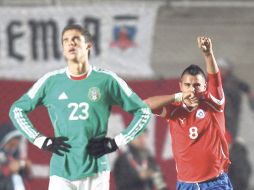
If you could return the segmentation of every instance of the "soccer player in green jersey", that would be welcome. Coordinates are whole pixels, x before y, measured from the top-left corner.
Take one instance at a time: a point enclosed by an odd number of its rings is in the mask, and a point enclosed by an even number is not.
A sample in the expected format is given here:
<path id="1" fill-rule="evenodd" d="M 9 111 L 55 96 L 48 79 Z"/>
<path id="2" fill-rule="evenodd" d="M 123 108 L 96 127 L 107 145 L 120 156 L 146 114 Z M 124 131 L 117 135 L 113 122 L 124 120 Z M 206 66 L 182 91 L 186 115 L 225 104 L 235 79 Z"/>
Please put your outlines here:
<path id="1" fill-rule="evenodd" d="M 125 82 L 114 73 L 106 70 L 98 69 L 89 64 L 89 55 L 92 45 L 92 39 L 90 33 L 78 25 L 69 25 L 64 28 L 62 35 L 63 54 L 67 61 L 67 67 L 62 69 L 47 73 L 41 78 L 19 99 L 13 104 L 10 110 L 10 117 L 13 123 L 31 143 L 41 149 L 53 152 L 50 164 L 50 175 L 49 190 L 109 190 L 109 162 L 106 154 L 114 151 L 126 144 L 138 136 L 145 128 L 151 116 L 151 111 L 147 106 L 128 86 Z M 108 121 L 112 105 L 119 105 L 124 110 L 134 115 L 129 125 L 118 135 L 113 138 L 106 137 Z M 39 105 L 44 105 L 47 109 L 54 128 L 54 137 L 46 137 L 37 130 L 30 121 L 27 115 Z"/>

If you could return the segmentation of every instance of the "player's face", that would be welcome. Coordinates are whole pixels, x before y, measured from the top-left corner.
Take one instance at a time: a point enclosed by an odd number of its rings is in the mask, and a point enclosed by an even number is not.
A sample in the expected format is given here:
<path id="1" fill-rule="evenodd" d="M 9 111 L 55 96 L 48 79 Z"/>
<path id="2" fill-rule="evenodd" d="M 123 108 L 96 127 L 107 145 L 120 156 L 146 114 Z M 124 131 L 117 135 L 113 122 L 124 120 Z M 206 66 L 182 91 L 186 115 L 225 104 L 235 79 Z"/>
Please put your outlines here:
<path id="1" fill-rule="evenodd" d="M 183 92 L 192 92 L 198 97 L 203 94 L 206 90 L 207 84 L 205 78 L 200 74 L 194 76 L 189 74 L 186 74 L 182 76 L 180 84 L 180 90 Z"/>
<path id="2" fill-rule="evenodd" d="M 80 31 L 73 29 L 69 30 L 68 30 L 63 34 L 62 39 L 63 51 L 64 57 L 68 60 L 66 61 L 83 62 L 87 59 L 88 59 L 88 51 L 90 50 L 91 46 L 91 44 L 85 42 L 85 38 L 80 32 Z"/>

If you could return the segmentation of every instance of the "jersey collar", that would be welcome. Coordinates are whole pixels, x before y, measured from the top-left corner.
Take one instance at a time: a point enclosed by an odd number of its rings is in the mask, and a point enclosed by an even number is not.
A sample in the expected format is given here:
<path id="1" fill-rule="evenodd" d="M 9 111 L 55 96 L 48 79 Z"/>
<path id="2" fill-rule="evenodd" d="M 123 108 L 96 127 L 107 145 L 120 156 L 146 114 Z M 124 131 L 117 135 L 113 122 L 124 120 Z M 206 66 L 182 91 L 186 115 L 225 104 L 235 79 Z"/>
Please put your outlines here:
<path id="1" fill-rule="evenodd" d="M 88 75 L 90 75 L 92 70 L 92 66 L 89 66 L 88 72 L 86 73 L 81 74 L 79 75 L 75 75 L 71 74 L 67 66 L 66 69 L 66 73 L 69 79 L 76 80 L 82 80 L 88 77 L 90 76 Z"/>
<path id="2" fill-rule="evenodd" d="M 191 108 L 186 106 L 187 105 L 183 103 L 182 106 L 186 111 L 191 112 L 195 110 L 196 109 L 198 108 L 196 107 Z"/>

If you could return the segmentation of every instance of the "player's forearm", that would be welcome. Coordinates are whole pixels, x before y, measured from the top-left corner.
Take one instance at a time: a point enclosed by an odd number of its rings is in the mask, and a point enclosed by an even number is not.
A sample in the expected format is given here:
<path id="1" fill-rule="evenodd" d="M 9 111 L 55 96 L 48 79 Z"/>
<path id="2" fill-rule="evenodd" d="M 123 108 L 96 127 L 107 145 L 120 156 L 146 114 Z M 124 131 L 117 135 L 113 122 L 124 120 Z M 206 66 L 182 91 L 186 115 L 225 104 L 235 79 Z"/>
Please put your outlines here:
<path id="1" fill-rule="evenodd" d="M 20 107 L 18 102 L 15 102 L 12 106 L 9 113 L 10 118 L 13 124 L 24 136 L 27 139 L 33 144 L 39 148 L 42 148 L 42 146 L 47 137 L 44 136 L 39 133 L 33 126 L 22 106 L 21 105 Z"/>
<path id="2" fill-rule="evenodd" d="M 27 115 L 23 107 L 21 106 L 22 102 L 22 101 L 20 102 L 16 102 L 12 105 L 10 110 L 9 112 L 9 116 L 13 124 L 28 140 L 33 143 L 35 138 L 39 135 L 39 132 L 35 129 L 27 116 Z"/>
<path id="3" fill-rule="evenodd" d="M 208 37 L 200 36 L 197 38 L 198 46 L 201 49 L 204 56 L 205 61 L 206 65 L 206 69 L 209 74 L 214 74 L 218 72 L 219 70 L 219 69 L 216 62 L 213 51 L 213 47 L 211 39 Z"/>
<path id="4" fill-rule="evenodd" d="M 137 110 L 134 114 L 134 116 L 131 122 L 125 130 L 124 130 L 118 135 L 114 138 L 116 143 L 118 147 L 125 145 L 135 138 L 141 134 L 143 130 L 147 127 L 149 120 L 150 122 L 151 114 L 151 109 L 146 106 Z"/>
<path id="5" fill-rule="evenodd" d="M 219 70 L 215 57 L 212 51 L 210 52 L 212 53 L 204 54 L 204 57 L 206 65 L 206 69 L 209 74 L 214 74 L 218 72 Z"/>
<path id="6" fill-rule="evenodd" d="M 157 96 L 150 97 L 144 100 L 144 101 L 151 109 L 152 110 L 158 109 L 166 105 L 175 101 L 176 99 L 176 98 L 175 94 L 171 95 L 167 95 Z"/>

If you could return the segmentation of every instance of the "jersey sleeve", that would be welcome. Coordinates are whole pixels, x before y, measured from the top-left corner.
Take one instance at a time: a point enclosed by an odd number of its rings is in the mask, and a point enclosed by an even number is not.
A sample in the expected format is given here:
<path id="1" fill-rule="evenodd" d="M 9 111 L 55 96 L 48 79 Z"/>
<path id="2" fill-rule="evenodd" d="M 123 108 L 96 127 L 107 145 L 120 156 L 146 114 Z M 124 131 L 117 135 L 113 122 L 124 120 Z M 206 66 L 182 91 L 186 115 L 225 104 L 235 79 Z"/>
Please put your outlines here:
<path id="1" fill-rule="evenodd" d="M 115 75 L 109 86 L 109 91 L 112 103 L 121 106 L 123 110 L 132 114 L 133 118 L 129 125 L 118 135 L 115 138 L 116 142 L 118 146 L 121 146 L 126 144 L 141 134 L 141 133 L 146 127 L 151 117 L 151 111 L 149 107 L 142 101 L 136 93 L 132 91 L 125 81 L 120 78 L 116 75 Z"/>
<path id="2" fill-rule="evenodd" d="M 215 107 L 217 109 L 220 111 L 223 111 L 225 104 L 225 98 L 222 85 L 222 81 L 220 72 L 219 72 L 215 74 L 208 74 L 208 94 L 207 94 L 210 101 Z"/>
<path id="3" fill-rule="evenodd" d="M 30 112 L 35 109 L 38 105 L 42 105 L 43 103 L 43 99 L 45 92 L 45 80 L 47 80 L 43 77 L 37 81 L 29 90 L 29 91 L 22 96 L 16 101 L 13 103 L 10 109 L 9 114 L 11 120 L 14 126 L 32 143 L 33 143 L 36 137 L 40 136 L 40 134 L 33 125 L 29 119 L 27 115 Z"/>

